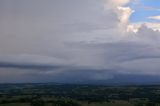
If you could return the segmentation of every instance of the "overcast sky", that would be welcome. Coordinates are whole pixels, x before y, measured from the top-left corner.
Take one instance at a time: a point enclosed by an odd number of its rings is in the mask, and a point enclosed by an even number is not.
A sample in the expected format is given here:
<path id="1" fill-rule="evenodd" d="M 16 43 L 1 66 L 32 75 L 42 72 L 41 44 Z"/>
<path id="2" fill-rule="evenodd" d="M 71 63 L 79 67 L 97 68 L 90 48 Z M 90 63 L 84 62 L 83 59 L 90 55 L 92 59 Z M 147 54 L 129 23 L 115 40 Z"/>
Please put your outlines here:
<path id="1" fill-rule="evenodd" d="M 143 76 L 142 80 L 149 76 L 156 77 L 160 77 L 160 8 L 160 1 L 146 0 L 0 0 L 0 82 L 67 82 L 75 83 L 82 82 L 87 82 L 108 81 L 117 77 L 132 76 Z"/>

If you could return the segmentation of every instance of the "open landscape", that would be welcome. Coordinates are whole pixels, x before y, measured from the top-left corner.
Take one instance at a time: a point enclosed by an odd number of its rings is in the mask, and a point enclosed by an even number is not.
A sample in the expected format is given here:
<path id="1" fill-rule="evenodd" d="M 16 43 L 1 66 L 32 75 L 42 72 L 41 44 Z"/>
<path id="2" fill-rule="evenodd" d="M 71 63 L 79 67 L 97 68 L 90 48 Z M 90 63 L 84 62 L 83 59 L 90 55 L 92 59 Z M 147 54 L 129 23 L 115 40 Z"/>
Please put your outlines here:
<path id="1" fill-rule="evenodd" d="M 0 87 L 0 106 L 156 106 L 160 105 L 160 86 L 156 85 L 135 86 L 114 86 L 94 85 L 88 85 L 62 84 L 42 83 L 39 83 L 35 84 L 1 84 Z"/>
<path id="2" fill-rule="evenodd" d="M 0 0 L 0 106 L 160 106 L 160 0 Z"/>

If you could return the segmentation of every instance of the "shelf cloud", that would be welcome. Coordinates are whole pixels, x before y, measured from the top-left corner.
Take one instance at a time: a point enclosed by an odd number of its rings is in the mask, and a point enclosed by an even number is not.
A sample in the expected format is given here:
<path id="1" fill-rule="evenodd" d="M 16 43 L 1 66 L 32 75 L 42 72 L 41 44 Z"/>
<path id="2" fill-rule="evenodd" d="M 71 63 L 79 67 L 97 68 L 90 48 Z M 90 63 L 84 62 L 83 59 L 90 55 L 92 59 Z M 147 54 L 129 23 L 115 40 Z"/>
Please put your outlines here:
<path id="1" fill-rule="evenodd" d="M 159 68 L 160 70 L 160 49 L 159 45 L 160 37 L 160 27 L 158 22 L 132 22 L 130 19 L 135 12 L 129 4 L 134 1 L 128 0 L 55 0 L 13 0 L 1 0 L 0 3 L 0 66 L 0 82 L 75 82 L 99 81 L 113 79 L 117 76 L 132 75 L 160 75 Z M 148 17 L 150 18 L 159 20 L 159 16 Z"/>

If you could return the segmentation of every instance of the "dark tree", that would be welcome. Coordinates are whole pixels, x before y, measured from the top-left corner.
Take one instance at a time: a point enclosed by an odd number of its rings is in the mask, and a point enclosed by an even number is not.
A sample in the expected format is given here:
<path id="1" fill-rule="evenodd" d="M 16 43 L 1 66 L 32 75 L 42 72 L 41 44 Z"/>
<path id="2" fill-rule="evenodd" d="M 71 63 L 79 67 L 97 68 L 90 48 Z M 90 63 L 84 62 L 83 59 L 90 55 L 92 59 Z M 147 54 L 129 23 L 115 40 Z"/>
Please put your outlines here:
<path id="1" fill-rule="evenodd" d="M 45 105 L 44 101 L 39 99 L 40 100 L 34 100 L 29 104 L 32 106 L 45 106 Z"/>

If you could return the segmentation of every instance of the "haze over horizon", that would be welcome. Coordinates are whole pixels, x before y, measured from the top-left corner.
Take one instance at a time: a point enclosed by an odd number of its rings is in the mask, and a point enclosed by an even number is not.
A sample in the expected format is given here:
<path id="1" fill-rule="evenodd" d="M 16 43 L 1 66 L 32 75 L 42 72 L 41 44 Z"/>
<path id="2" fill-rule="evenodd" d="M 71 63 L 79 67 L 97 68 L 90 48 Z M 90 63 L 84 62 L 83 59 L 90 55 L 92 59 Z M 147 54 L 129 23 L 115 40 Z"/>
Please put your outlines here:
<path id="1" fill-rule="evenodd" d="M 64 82 L 68 83 L 105 82 L 112 82 L 125 83 L 129 82 L 140 83 L 160 83 L 160 7 L 160 0 L 82 0 L 0 0 L 0 76 L 0 83 L 17 82 Z"/>

